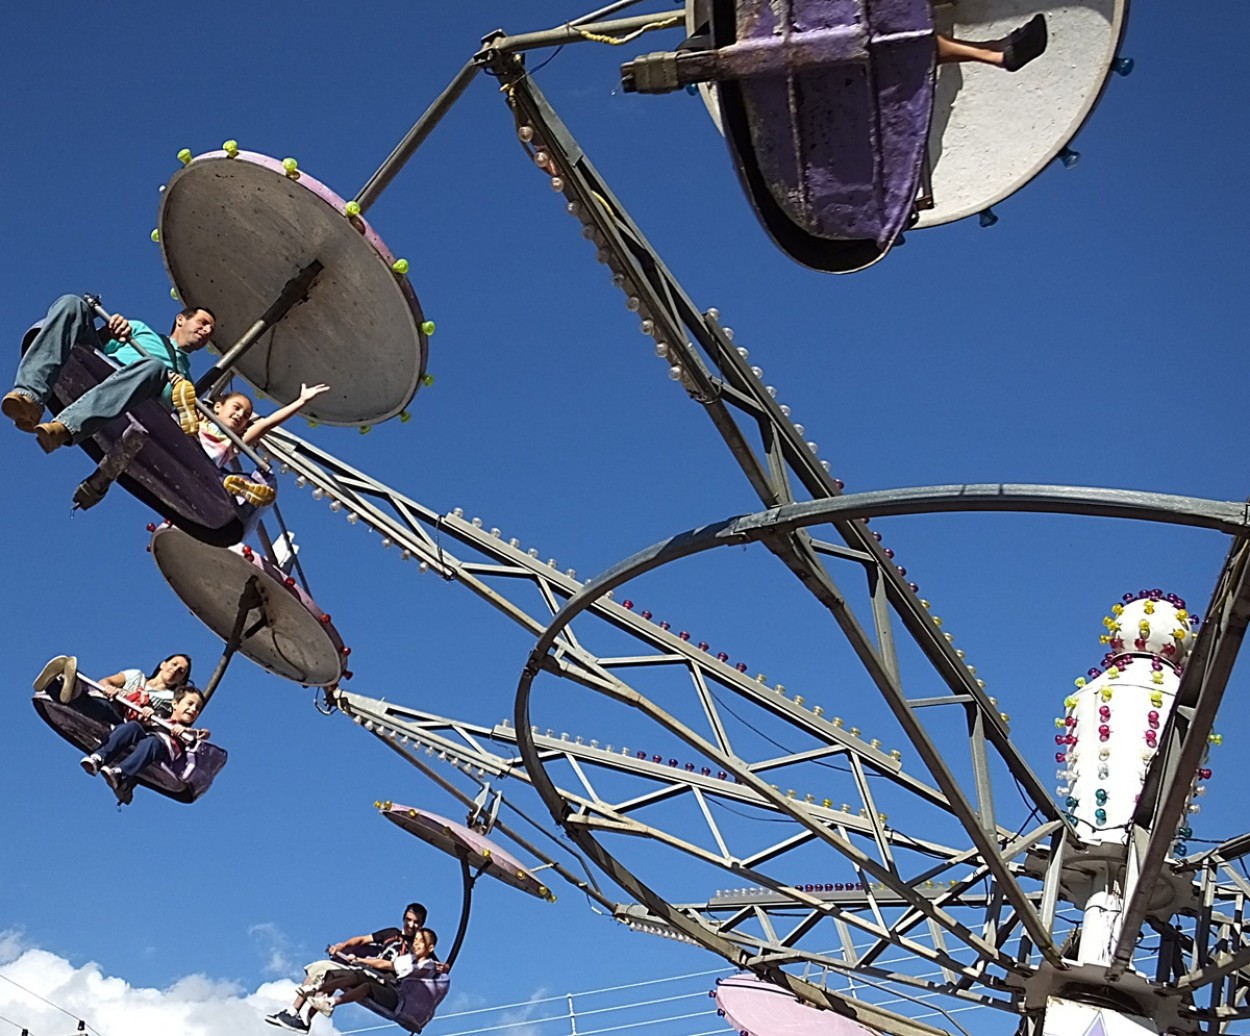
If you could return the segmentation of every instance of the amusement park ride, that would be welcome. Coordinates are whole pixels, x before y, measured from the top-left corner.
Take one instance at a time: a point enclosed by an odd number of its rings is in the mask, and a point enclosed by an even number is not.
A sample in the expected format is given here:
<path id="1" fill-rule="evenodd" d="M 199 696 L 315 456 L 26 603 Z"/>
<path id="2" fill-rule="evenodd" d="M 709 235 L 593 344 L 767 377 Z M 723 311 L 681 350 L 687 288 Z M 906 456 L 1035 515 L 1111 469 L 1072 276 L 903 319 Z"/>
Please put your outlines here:
<path id="1" fill-rule="evenodd" d="M 297 683 L 324 688 L 323 711 L 348 716 L 467 808 L 467 825 L 412 807 L 378 803 L 387 820 L 461 861 L 465 901 L 452 959 L 467 932 L 472 884 L 483 873 L 544 899 L 558 876 L 633 928 L 700 944 L 747 972 L 715 991 L 724 1018 L 745 1035 L 963 1032 L 949 1010 L 975 1005 L 1005 1014 L 1002 1031 L 1025 1033 L 1223 1033 L 1250 1016 L 1249 882 L 1234 866 L 1250 849 L 1250 835 L 1191 853 L 1189 813 L 1205 789 L 1214 719 L 1250 614 L 1244 504 L 1052 485 L 958 485 L 848 494 L 712 309 L 704 313 L 686 295 L 540 90 L 522 55 L 561 44 L 665 34 L 672 46 L 623 65 L 627 90 L 698 89 L 724 134 L 750 202 L 777 245 L 802 264 L 847 273 L 882 260 L 903 233 L 990 211 L 1070 148 L 1119 59 L 1126 0 L 1083 0 L 1047 10 L 1051 49 L 1017 76 L 985 65 L 935 64 L 935 34 L 998 40 L 1034 12 L 1021 0 L 792 0 L 689 0 L 685 11 L 615 17 L 623 2 L 546 32 L 490 35 L 353 199 L 340 197 L 297 167 L 235 146 L 184 159 L 162 195 L 158 238 L 177 297 L 213 308 L 227 351 L 198 388 L 219 387 L 232 373 L 281 403 L 315 380 L 334 386 L 308 408 L 317 422 L 367 426 L 405 414 L 426 376 L 430 324 L 399 261 L 367 222 L 366 213 L 478 74 L 498 82 L 522 144 L 595 248 L 672 376 L 707 415 L 760 500 L 761 510 L 676 534 L 584 583 L 476 520 L 430 508 L 280 428 L 253 459 L 375 532 L 396 554 L 470 590 L 537 638 L 519 679 L 514 717 L 486 727 L 346 690 L 348 650 L 309 593 L 288 543 L 240 511 L 156 404 L 113 423 L 85 448 L 101 466 L 91 503 L 115 480 L 164 515 L 150 552 L 177 595 L 226 643 L 210 694 L 235 653 Z M 1234 538 L 1200 625 L 1181 599 L 1154 589 L 1127 594 L 1104 620 L 1106 657 L 1059 707 L 1055 730 L 1058 791 L 1029 765 L 998 705 L 870 525 L 870 518 L 957 511 L 1093 515 L 1200 527 Z M 898 752 L 638 608 L 621 592 L 646 573 L 720 548 L 753 544 L 771 552 L 836 624 L 907 743 L 912 770 Z M 39 690 L 34 702 L 47 723 L 84 749 L 98 742 L 111 719 L 90 680 Z M 685 759 L 587 739 L 546 724 L 574 699 L 684 747 Z M 520 834 L 494 781 L 527 781 L 577 851 L 555 857 Z M 677 856 L 734 886 L 690 898 L 671 876 Z M 57 389 L 62 404 L 106 372 L 104 359 L 84 353 Z M 904 686 L 897 641 L 907 636 L 930 666 L 917 691 Z M 207 788 L 208 766 L 193 789 L 154 772 L 149 786 L 190 802 Z M 832 860 L 851 881 L 794 884 L 796 875 L 829 873 Z M 1027 806 L 1006 820 L 1000 792 L 1015 785 Z M 839 583 L 862 580 L 867 606 L 858 613 Z M 618 903 L 581 864 L 587 861 L 628 895 Z M 452 781 L 424 760 L 433 754 L 460 772 Z M 501 836 L 537 862 L 526 864 L 494 841 Z M 368 341 L 368 355 L 339 348 L 347 340 Z"/>

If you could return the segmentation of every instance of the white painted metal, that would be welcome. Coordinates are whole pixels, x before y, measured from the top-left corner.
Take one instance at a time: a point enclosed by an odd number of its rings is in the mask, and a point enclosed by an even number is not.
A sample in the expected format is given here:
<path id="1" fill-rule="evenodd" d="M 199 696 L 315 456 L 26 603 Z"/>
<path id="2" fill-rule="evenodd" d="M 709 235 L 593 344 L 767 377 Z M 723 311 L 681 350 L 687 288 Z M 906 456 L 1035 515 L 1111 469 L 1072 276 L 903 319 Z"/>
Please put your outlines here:
<path id="1" fill-rule="evenodd" d="M 1085 905 L 1080 943 L 1078 949 L 1077 958 L 1081 963 L 1106 965 L 1110 963 L 1115 944 L 1118 939 L 1123 908 L 1123 898 L 1112 888 L 1110 879 L 1104 872 L 1097 880 L 1097 891 L 1090 895 Z"/>
<path id="2" fill-rule="evenodd" d="M 1047 1003 L 1043 1036 L 1156 1036 L 1160 1031 L 1150 1019 L 1078 1003 L 1058 997 L 1049 997 Z"/>
<path id="3" fill-rule="evenodd" d="M 1180 678 L 1177 668 L 1183 661 L 1193 640 L 1187 619 L 1180 616 L 1178 608 L 1166 601 L 1136 600 L 1106 618 L 1103 639 L 1117 655 L 1113 664 L 1066 699 L 1066 711 L 1059 737 L 1076 739 L 1064 746 L 1070 784 L 1059 786 L 1060 801 L 1075 819 L 1078 836 L 1091 843 L 1123 843 L 1140 793 L 1147 766 L 1161 743 L 1162 729 L 1170 716 Z"/>
<path id="4" fill-rule="evenodd" d="M 1044 3 L 1033 0 L 963 0 L 935 8 L 937 31 L 966 41 L 998 40 L 1039 12 L 1047 17 L 1050 43 L 1045 54 L 1014 74 L 984 64 L 962 63 L 939 66 L 930 140 L 930 161 L 934 207 L 920 212 L 918 228 L 947 223 L 980 212 L 1016 192 L 1039 174 L 1074 137 L 1092 110 L 1110 73 L 1126 18 L 1127 0 L 1084 0 L 1080 2 Z"/>

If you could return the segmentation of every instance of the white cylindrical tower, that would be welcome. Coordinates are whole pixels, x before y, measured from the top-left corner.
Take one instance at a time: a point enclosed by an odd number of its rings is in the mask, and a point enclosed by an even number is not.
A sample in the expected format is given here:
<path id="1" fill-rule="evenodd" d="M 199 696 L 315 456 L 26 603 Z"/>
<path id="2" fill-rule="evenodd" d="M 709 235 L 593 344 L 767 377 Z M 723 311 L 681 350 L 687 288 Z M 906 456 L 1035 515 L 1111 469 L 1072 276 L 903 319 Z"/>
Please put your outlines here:
<path id="1" fill-rule="evenodd" d="M 1064 714 L 1056 719 L 1056 753 L 1059 805 L 1081 839 L 1090 844 L 1125 843 L 1150 761 L 1160 746 L 1163 730 L 1173 709 L 1184 665 L 1194 640 L 1198 618 L 1187 613 L 1184 600 L 1156 589 L 1126 595 L 1103 620 L 1106 630 L 1099 640 L 1108 648 L 1102 664 L 1076 680 L 1076 690 L 1064 700 Z M 1107 963 L 1118 933 L 1123 894 L 1122 875 L 1109 871 L 1093 881 L 1084 909 L 1085 913 L 1079 959 L 1089 963 Z M 1193 834 L 1187 817 L 1177 828 L 1173 852 L 1177 857 L 1187 854 L 1186 840 Z M 1192 799 L 1206 793 L 1202 781 L 1211 775 L 1205 765 L 1194 774 L 1190 813 L 1199 811 Z"/>

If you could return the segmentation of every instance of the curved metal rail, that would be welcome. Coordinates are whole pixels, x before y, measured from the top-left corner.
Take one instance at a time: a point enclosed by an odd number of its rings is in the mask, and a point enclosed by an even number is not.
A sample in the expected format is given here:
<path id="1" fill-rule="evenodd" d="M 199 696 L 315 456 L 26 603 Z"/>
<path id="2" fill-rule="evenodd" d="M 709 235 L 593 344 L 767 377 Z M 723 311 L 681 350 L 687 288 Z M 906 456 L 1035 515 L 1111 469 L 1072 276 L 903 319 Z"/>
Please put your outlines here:
<path id="1" fill-rule="evenodd" d="M 534 785 L 552 813 L 591 860 L 668 925 L 725 956 L 805 995 L 767 959 L 745 961 L 711 924 L 670 903 L 607 848 L 598 835 L 622 829 L 578 807 L 546 774 L 550 762 L 532 738 L 530 702 L 534 679 L 542 671 L 568 676 L 561 652 L 552 649 L 564 629 L 597 598 L 666 563 L 720 547 L 762 542 L 840 517 L 872 514 L 875 507 L 897 514 L 936 510 L 1029 511 L 1139 518 L 1238 533 L 1178 696 L 1192 711 L 1188 726 L 1175 730 L 1146 782 L 1156 793 L 1143 807 L 1125 857 L 1128 907 L 1115 961 L 1096 975 L 1083 968 L 1080 983 L 1114 983 L 1125 973 L 1150 908 L 1150 895 L 1160 878 L 1171 833 L 1182 819 L 1189 782 L 1207 738 L 1250 613 L 1250 581 L 1246 577 L 1246 509 L 1243 503 L 1070 487 L 1001 485 L 903 490 L 793 505 L 723 521 L 678 535 L 632 556 L 584 587 L 558 615 L 533 651 L 520 681 L 515 720 L 518 742 Z M 1038 983 L 1052 984 L 1069 963 L 1056 968 L 1020 913 L 984 940 L 942 907 L 959 899 L 958 891 L 928 901 L 916 892 L 917 876 L 902 874 L 882 841 L 876 860 L 857 848 L 836 825 L 823 826 L 808 807 L 767 783 L 714 742 L 604 671 L 595 682 L 578 681 L 639 712 L 705 756 L 733 769 L 735 779 L 851 861 L 859 873 L 869 876 L 868 899 L 877 886 L 898 897 L 908 910 L 884 938 L 963 977 L 956 985 L 974 983 L 1007 996 L 996 1005 L 1021 1009 L 1012 989 L 1036 996 Z M 1024 837 L 998 838 L 994 859 L 983 852 L 978 821 L 959 808 L 960 784 L 925 732 L 916 703 L 903 700 L 896 714 L 975 846 L 950 861 L 974 865 L 974 879 L 951 882 L 960 892 L 987 878 L 996 897 L 1014 904 L 1025 901 L 1035 923 L 1053 929 L 1065 879 L 1088 851 L 1073 828 L 1051 820 Z M 1191 997 L 1198 987 L 1213 987 L 1250 962 L 1250 948 L 1224 954 L 1218 965 L 1177 969 L 1175 960 L 1161 965 L 1153 990 L 1186 1002 L 1185 1021 L 1225 1019 L 1238 1010 L 1236 998 L 1211 1009 L 1194 1008 Z M 905 932 L 926 919 L 979 958 L 971 967 L 915 944 Z M 772 885 L 751 873 L 778 896 L 802 902 L 804 889 Z M 1212 896 L 1240 905 L 1241 888 L 1217 888 L 1207 881 Z M 741 873 L 744 863 L 726 849 L 721 865 Z M 1025 888 L 1029 878 L 1043 877 L 1036 898 Z M 821 908 L 809 899 L 805 907 L 836 916 L 836 907 Z M 1032 856 L 1032 874 L 1028 862 L 1014 868 L 1013 859 Z M 995 981 L 989 969 L 1003 969 L 1006 978 Z M 1168 922 L 1156 916 L 1151 921 L 1157 929 Z M 871 963 L 873 950 L 856 964 Z M 1184 933 L 1173 927 L 1177 945 Z"/>

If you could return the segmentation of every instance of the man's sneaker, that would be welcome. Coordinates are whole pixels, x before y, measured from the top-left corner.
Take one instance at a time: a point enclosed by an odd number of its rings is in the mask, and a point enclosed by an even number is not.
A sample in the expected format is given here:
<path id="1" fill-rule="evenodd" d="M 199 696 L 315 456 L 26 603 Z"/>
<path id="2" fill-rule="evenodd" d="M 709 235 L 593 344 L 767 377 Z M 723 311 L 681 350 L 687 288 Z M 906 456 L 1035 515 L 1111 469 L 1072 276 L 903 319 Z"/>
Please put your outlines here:
<path id="1" fill-rule="evenodd" d="M 277 495 L 274 488 L 263 483 L 252 482 L 237 474 L 226 475 L 223 481 L 223 487 L 232 495 L 244 497 L 247 502 L 257 506 L 265 506 L 272 503 Z"/>
<path id="2" fill-rule="evenodd" d="M 130 779 L 123 774 L 117 766 L 105 766 L 100 769 L 100 774 L 113 791 L 119 803 L 123 805 L 130 804 L 133 800 L 133 785 Z"/>
<path id="3" fill-rule="evenodd" d="M 39 445 L 44 452 L 50 454 L 60 447 L 70 444 L 72 437 L 71 433 L 63 423 L 58 420 L 36 425 L 33 429 Z"/>
<path id="4" fill-rule="evenodd" d="M 199 426 L 199 415 L 196 408 L 196 397 L 194 383 L 185 378 L 176 382 L 171 389 L 172 402 L 184 433 L 191 435 L 197 434 Z"/>
<path id="5" fill-rule="evenodd" d="M 30 395 L 17 389 L 6 394 L 0 402 L 0 412 L 13 421 L 18 430 L 28 433 L 33 433 L 36 425 L 43 416 L 44 407 Z"/>
<path id="6" fill-rule="evenodd" d="M 95 776 L 99 774 L 103 763 L 102 757 L 94 753 L 84 757 L 80 760 L 80 764 L 83 770 L 90 776 Z"/>
<path id="7" fill-rule="evenodd" d="M 309 1023 L 305 1022 L 299 1015 L 289 1010 L 285 1010 L 266 1016 L 265 1021 L 270 1024 L 294 1032 L 307 1033 L 310 1027 Z"/>

